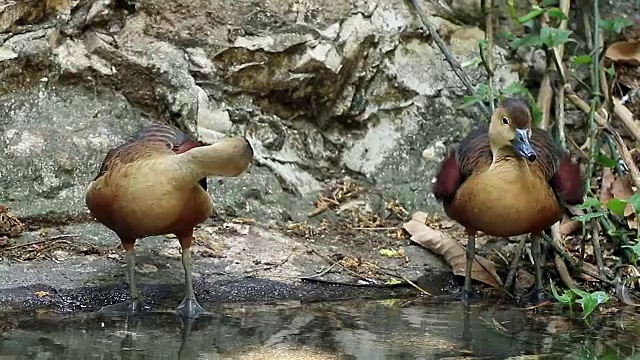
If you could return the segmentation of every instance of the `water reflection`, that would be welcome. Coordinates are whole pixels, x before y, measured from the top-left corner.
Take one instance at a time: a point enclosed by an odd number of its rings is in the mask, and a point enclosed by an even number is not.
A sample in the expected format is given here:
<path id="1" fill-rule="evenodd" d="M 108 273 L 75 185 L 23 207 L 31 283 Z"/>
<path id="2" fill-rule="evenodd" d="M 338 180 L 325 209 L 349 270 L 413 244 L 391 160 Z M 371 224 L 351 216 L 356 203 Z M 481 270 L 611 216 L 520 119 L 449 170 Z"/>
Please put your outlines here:
<path id="1" fill-rule="evenodd" d="M 91 313 L 62 317 L 49 314 L 20 314 L 17 326 L 0 339 L 0 359 L 373 359 L 452 359 L 456 358 L 495 359 L 541 354 L 550 359 L 599 358 L 607 353 L 617 359 L 632 358 L 640 329 L 635 314 L 626 313 L 595 319 L 592 328 L 558 313 L 558 308 L 534 312 L 505 305 L 482 303 L 466 308 L 458 301 L 440 302 L 430 301 L 385 300 L 381 301 L 356 301 L 303 304 L 298 302 L 266 305 L 237 304 L 225 305 L 206 304 L 215 315 L 196 320 L 191 326 L 187 326 L 171 312 L 149 314 L 138 318 L 104 318 Z"/>

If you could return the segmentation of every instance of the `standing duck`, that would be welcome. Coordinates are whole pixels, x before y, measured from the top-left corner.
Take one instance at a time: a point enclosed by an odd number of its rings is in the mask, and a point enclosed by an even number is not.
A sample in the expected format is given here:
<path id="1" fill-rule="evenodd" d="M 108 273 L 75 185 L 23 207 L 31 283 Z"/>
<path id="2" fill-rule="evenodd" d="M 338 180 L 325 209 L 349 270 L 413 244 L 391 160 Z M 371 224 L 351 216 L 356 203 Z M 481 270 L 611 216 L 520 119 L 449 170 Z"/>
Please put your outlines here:
<path id="1" fill-rule="evenodd" d="M 494 111 L 488 128 L 474 130 L 462 140 L 458 147 L 442 163 L 433 188 L 434 197 L 441 202 L 447 215 L 465 227 L 468 237 L 466 253 L 466 270 L 464 286 L 464 297 L 472 295 L 471 278 L 472 263 L 475 255 L 475 236 L 478 231 L 494 236 L 507 237 L 531 233 L 535 268 L 534 302 L 538 302 L 542 293 L 542 275 L 540 265 L 540 236 L 543 231 L 562 219 L 564 205 L 582 204 L 584 192 L 580 166 L 571 161 L 570 156 L 554 141 L 549 133 L 539 128 L 532 128 L 532 118 L 527 104 L 519 99 L 508 98 Z"/>
<path id="2" fill-rule="evenodd" d="M 135 259 L 134 244 L 137 239 L 155 235 L 174 234 L 179 240 L 182 250 L 182 262 L 185 273 L 185 292 L 184 299 L 177 309 L 178 313 L 188 318 L 195 318 L 203 309 L 196 300 L 192 283 L 191 247 L 194 227 L 207 219 L 213 211 L 212 203 L 207 190 L 206 176 L 238 176 L 247 168 L 253 156 L 253 149 L 244 137 L 228 138 L 212 145 L 203 146 L 175 127 L 161 124 L 152 124 L 138 131 L 132 139 L 108 152 L 97 175 L 88 187 L 85 200 L 92 215 L 101 223 L 116 233 L 126 252 L 126 262 L 129 281 L 130 300 L 122 304 L 111 305 L 110 310 L 138 313 L 145 305 L 138 291 L 135 279 Z"/>

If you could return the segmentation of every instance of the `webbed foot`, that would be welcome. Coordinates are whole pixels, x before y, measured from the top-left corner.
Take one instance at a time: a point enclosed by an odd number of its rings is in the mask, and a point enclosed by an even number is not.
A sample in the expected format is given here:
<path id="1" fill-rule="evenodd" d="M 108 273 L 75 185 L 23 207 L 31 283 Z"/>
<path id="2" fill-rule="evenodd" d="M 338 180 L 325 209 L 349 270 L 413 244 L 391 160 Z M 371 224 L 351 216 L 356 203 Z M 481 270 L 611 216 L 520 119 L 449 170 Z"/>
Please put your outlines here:
<path id="1" fill-rule="evenodd" d="M 200 306 L 196 299 L 192 299 L 184 298 L 176 310 L 178 314 L 185 318 L 189 319 L 193 319 L 206 312 L 205 309 Z"/>

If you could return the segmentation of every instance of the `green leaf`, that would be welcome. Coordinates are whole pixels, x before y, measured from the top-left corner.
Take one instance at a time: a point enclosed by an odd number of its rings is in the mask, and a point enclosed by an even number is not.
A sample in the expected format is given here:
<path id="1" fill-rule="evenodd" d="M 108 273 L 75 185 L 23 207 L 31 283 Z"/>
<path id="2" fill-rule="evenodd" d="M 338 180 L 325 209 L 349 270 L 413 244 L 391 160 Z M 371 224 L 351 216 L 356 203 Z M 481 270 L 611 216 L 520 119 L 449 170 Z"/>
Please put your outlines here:
<path id="1" fill-rule="evenodd" d="M 589 294 L 581 299 L 577 300 L 576 302 L 582 305 L 583 310 L 583 314 L 582 318 L 585 318 L 599 305 L 607 302 L 609 299 L 608 295 L 602 291 L 598 291 L 591 294 Z"/>
<path id="2" fill-rule="evenodd" d="M 381 256 L 390 257 L 396 257 L 399 255 L 398 251 L 391 249 L 381 249 L 380 248 L 379 253 Z"/>
<path id="3" fill-rule="evenodd" d="M 518 18 L 518 21 L 522 24 L 532 20 L 543 14 L 546 10 L 541 8 L 536 7 L 534 6 L 532 11 L 529 12 L 529 13 L 522 17 Z"/>
<path id="4" fill-rule="evenodd" d="M 602 205 L 600 201 L 597 198 L 589 197 L 584 200 L 582 204 L 578 205 L 577 208 L 584 209 L 588 209 L 592 207 L 596 208 L 600 208 Z"/>
<path id="5" fill-rule="evenodd" d="M 597 213 L 587 213 L 583 215 L 579 215 L 575 216 L 572 217 L 572 220 L 577 221 L 579 221 L 584 224 L 584 223 L 588 222 L 593 219 L 604 216 L 604 213 L 600 212 L 595 212 Z"/>
<path id="6" fill-rule="evenodd" d="M 571 41 L 570 36 L 572 32 L 571 30 L 565 30 L 551 27 L 544 25 L 540 32 L 540 37 L 542 42 L 549 47 L 554 47 L 565 43 Z"/>
<path id="7" fill-rule="evenodd" d="M 595 160 L 601 165 L 610 168 L 615 168 L 618 162 L 614 160 L 605 154 L 601 152 L 599 152 L 599 153 L 595 155 Z"/>
<path id="8" fill-rule="evenodd" d="M 612 66 L 606 69 L 607 75 L 609 75 L 610 78 L 614 78 L 616 74 L 616 71 L 614 66 L 612 64 Z"/>
<path id="9" fill-rule="evenodd" d="M 491 88 L 487 85 L 483 83 L 482 83 L 478 85 L 477 92 L 478 95 L 486 96 L 491 90 Z"/>
<path id="10" fill-rule="evenodd" d="M 521 83 L 517 82 L 513 82 L 506 87 L 501 90 L 502 93 L 508 95 L 524 94 L 528 94 L 529 92 L 527 88 Z"/>
<path id="11" fill-rule="evenodd" d="M 640 192 L 636 192 L 638 193 L 634 193 L 628 200 L 628 201 L 631 205 L 633 209 L 636 214 L 640 214 Z"/>
<path id="12" fill-rule="evenodd" d="M 559 19 L 562 20 L 567 20 L 568 18 L 564 12 L 558 8 L 556 7 L 552 7 L 554 8 L 550 8 L 547 13 L 550 17 L 554 17 Z"/>
<path id="13" fill-rule="evenodd" d="M 591 56 L 587 55 L 584 55 L 580 56 L 572 57 L 572 59 L 571 59 L 574 65 L 580 65 L 591 64 L 592 58 Z"/>
<path id="14" fill-rule="evenodd" d="M 542 2 L 542 6 L 544 7 L 557 6 L 559 4 L 559 0 L 543 0 Z"/>
<path id="15" fill-rule="evenodd" d="M 542 110 L 535 104 L 533 104 L 532 107 L 532 118 L 534 125 L 536 125 L 540 124 L 541 120 L 542 120 L 543 114 Z"/>
<path id="16" fill-rule="evenodd" d="M 512 41 L 510 46 L 514 49 L 524 46 L 540 47 L 543 43 L 542 40 L 539 35 L 533 34 L 528 34 L 521 38 L 517 38 L 516 40 Z"/>
<path id="17" fill-rule="evenodd" d="M 582 298 L 587 297 L 591 294 L 578 288 L 571 288 L 570 290 L 574 292 L 576 294 Z"/>
<path id="18" fill-rule="evenodd" d="M 636 256 L 640 256 L 640 242 L 632 246 L 630 245 L 623 245 L 622 247 L 626 248 L 630 248 L 636 255 Z"/>
<path id="19" fill-rule="evenodd" d="M 573 304 L 575 299 L 575 295 L 573 292 L 569 291 L 564 291 L 563 295 L 559 295 L 552 281 L 550 283 L 552 292 L 557 301 L 562 303 L 569 304 L 569 305 Z"/>
<path id="20" fill-rule="evenodd" d="M 599 28 L 611 32 L 620 33 L 624 28 L 629 27 L 633 25 L 633 21 L 623 17 L 617 17 L 610 20 L 605 20 L 601 19 L 598 24 Z"/>
<path id="21" fill-rule="evenodd" d="M 471 106 L 477 103 L 479 103 L 483 101 L 483 97 L 476 95 L 472 95 L 474 96 L 465 96 L 463 100 L 463 106 L 462 104 L 461 108 L 466 108 Z"/>
<path id="22" fill-rule="evenodd" d="M 621 199 L 613 198 L 607 202 L 607 208 L 613 212 L 615 214 L 621 217 L 624 217 L 624 212 L 626 207 L 628 203 L 627 201 Z"/>
<path id="23" fill-rule="evenodd" d="M 514 41 L 518 39 L 518 37 L 512 33 L 508 32 L 509 31 L 505 31 L 502 33 L 502 37 L 509 41 Z"/>

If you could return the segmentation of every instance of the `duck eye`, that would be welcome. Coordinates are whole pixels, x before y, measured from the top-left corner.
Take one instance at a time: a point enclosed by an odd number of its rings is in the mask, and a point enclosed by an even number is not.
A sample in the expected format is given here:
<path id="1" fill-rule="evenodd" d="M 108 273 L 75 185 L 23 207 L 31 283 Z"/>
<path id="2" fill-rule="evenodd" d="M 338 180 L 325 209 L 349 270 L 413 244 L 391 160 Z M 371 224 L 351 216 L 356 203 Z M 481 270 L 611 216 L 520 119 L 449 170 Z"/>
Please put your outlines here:
<path id="1" fill-rule="evenodd" d="M 510 124 L 509 123 L 509 119 L 507 117 L 503 117 L 502 119 L 502 123 L 506 125 Z"/>

